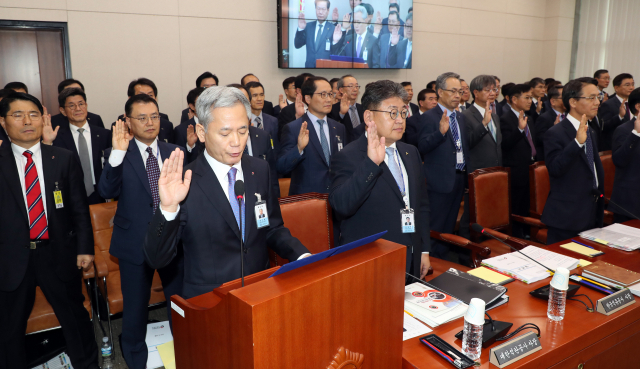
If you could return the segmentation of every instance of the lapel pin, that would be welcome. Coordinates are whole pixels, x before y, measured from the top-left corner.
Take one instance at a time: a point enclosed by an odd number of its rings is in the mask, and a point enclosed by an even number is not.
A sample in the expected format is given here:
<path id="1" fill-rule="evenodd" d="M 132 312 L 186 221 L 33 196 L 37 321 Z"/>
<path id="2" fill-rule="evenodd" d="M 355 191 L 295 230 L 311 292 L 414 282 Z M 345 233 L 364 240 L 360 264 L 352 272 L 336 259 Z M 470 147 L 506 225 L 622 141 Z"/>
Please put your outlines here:
<path id="1" fill-rule="evenodd" d="M 406 155 L 408 155 L 408 152 L 406 152 Z"/>
<path id="2" fill-rule="evenodd" d="M 55 156 L 52 156 L 52 159 L 55 159 Z"/>
<path id="3" fill-rule="evenodd" d="M 254 172 L 252 172 L 252 175 L 254 175 Z"/>
<path id="4" fill-rule="evenodd" d="M 256 135 L 256 138 L 259 137 L 257 133 Z"/>

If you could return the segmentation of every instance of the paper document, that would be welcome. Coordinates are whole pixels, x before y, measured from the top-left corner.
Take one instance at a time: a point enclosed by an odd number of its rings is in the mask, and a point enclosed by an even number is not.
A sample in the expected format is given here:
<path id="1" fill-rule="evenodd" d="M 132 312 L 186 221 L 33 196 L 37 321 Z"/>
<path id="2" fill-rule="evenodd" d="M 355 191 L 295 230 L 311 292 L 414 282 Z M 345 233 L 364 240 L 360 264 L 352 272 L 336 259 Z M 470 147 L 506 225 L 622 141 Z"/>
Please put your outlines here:
<path id="1" fill-rule="evenodd" d="M 581 237 L 615 248 L 627 251 L 632 251 L 640 248 L 640 229 L 617 223 L 603 228 L 597 228 L 580 233 Z"/>
<path id="2" fill-rule="evenodd" d="M 559 266 L 570 270 L 577 267 L 579 260 L 533 246 L 528 246 L 521 250 L 522 254 L 515 252 L 498 256 L 483 260 L 482 263 L 490 268 L 513 277 L 529 284 L 542 280 L 550 276 L 549 271 L 538 263 L 542 264 L 552 270 L 556 270 Z M 538 262 L 531 261 L 527 256 Z"/>
<path id="3" fill-rule="evenodd" d="M 174 342 L 172 341 L 167 342 L 167 343 L 157 346 L 158 351 L 164 365 L 165 369 L 176 369 L 175 359 Z"/>
<path id="4" fill-rule="evenodd" d="M 405 312 L 404 311 L 403 336 L 403 341 L 412 338 L 417 337 L 423 335 L 432 331 L 429 327 L 421 323 L 417 320 L 412 317 Z"/>
<path id="5" fill-rule="evenodd" d="M 635 295 L 640 297 L 640 283 L 633 285 L 628 287 L 631 292 Z"/>
<path id="6" fill-rule="evenodd" d="M 146 367 L 150 369 L 162 367 L 163 363 L 158 350 L 157 346 L 161 345 L 173 340 L 172 334 L 170 328 L 169 321 L 162 321 L 164 322 L 152 323 L 147 325 L 146 343 L 148 348 L 148 358 Z"/>
<path id="7" fill-rule="evenodd" d="M 513 279 L 507 276 L 494 271 L 489 269 L 485 267 L 481 267 L 468 271 L 467 273 L 486 280 L 490 282 L 498 284 L 502 284 L 508 281 L 513 281 Z"/>
<path id="8" fill-rule="evenodd" d="M 65 352 L 64 352 L 45 363 L 37 366 L 31 369 L 73 369 L 72 365 L 69 358 Z"/>
<path id="9" fill-rule="evenodd" d="M 412 284 L 405 286 L 405 300 L 404 309 L 410 313 L 416 318 L 427 324 L 432 328 L 452 320 L 462 317 L 466 311 L 468 306 L 459 300 L 443 292 L 417 282 Z"/>
<path id="10" fill-rule="evenodd" d="M 563 248 L 580 254 L 583 255 L 591 257 L 599 255 L 603 253 L 599 251 L 588 247 L 577 244 L 577 243 L 572 242 L 565 244 L 559 246 Z"/>

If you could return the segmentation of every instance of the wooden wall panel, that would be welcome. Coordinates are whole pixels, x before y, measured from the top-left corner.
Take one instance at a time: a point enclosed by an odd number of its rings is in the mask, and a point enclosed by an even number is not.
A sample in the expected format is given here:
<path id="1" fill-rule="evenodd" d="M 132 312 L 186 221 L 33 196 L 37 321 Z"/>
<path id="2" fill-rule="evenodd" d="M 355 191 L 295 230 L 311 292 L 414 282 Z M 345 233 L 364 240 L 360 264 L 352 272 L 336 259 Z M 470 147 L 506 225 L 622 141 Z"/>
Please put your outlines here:
<path id="1" fill-rule="evenodd" d="M 59 105 L 57 99 L 58 94 L 57 89 L 58 84 L 65 79 L 64 57 L 62 39 L 62 32 L 58 30 L 37 30 L 36 35 L 42 97 L 41 102 L 46 106 L 50 114 L 54 115 L 59 113 Z"/>
<path id="2" fill-rule="evenodd" d="M 0 29 L 0 70 L 0 87 L 4 87 L 6 83 L 17 81 L 25 83 L 28 87 L 29 93 L 40 99 L 42 98 L 38 55 L 37 41 L 36 32 L 32 30 L 22 30 Z"/>

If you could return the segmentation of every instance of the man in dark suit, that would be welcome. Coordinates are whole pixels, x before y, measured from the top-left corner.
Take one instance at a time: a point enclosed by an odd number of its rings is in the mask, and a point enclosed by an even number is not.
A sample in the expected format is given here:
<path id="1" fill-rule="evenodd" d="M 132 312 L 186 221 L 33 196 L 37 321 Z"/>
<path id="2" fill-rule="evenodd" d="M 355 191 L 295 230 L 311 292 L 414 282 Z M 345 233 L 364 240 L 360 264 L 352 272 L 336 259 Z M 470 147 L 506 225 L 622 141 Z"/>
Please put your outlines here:
<path id="1" fill-rule="evenodd" d="M 462 112 L 464 117 L 469 138 L 469 150 L 467 167 L 470 173 L 478 169 L 498 166 L 502 166 L 502 137 L 500 119 L 496 113 L 491 110 L 491 106 L 495 101 L 498 92 L 495 86 L 495 80 L 493 76 L 489 75 L 479 75 L 471 81 L 470 89 L 474 96 L 474 104 Z"/>
<path id="2" fill-rule="evenodd" d="M 362 6 L 356 6 L 354 10 L 355 18 L 353 24 L 353 29 L 349 29 L 344 35 L 339 26 L 334 31 L 333 42 L 336 44 L 332 50 L 335 50 L 338 55 L 362 59 L 370 66 L 372 66 L 373 49 L 375 44 L 378 40 L 372 33 L 368 31 L 368 23 L 366 22 L 367 14 L 366 8 Z"/>
<path id="3" fill-rule="evenodd" d="M 567 118 L 548 130 L 544 139 L 545 161 L 549 173 L 550 191 L 540 220 L 548 227 L 547 243 L 551 244 L 577 236 L 580 232 L 602 226 L 604 214 L 604 202 L 600 195 L 604 190 L 604 172 L 596 143 L 592 138 L 593 132 L 588 128 L 587 119 L 593 119 L 597 113 L 599 105 L 599 91 L 595 85 L 577 80 L 572 80 L 564 86 L 562 97 L 565 107 L 569 112 Z"/>
<path id="4" fill-rule="evenodd" d="M 529 118 L 531 126 L 533 127 L 538 118 L 544 111 L 544 103 L 542 100 L 545 94 L 545 84 L 543 79 L 536 77 L 529 82 L 531 89 L 532 104 L 530 106 L 529 110 L 525 111 L 525 112 Z"/>
<path id="5" fill-rule="evenodd" d="M 374 68 L 403 68 L 405 59 L 403 56 L 406 54 L 406 43 L 399 43 L 403 38 L 400 34 L 400 27 L 399 16 L 397 12 L 393 11 L 389 15 L 389 24 L 390 32 L 380 34 L 378 41 L 373 49 L 372 66 Z"/>
<path id="6" fill-rule="evenodd" d="M 296 92 L 295 81 L 296 77 L 292 76 L 287 78 L 282 82 L 283 90 L 284 94 L 279 95 L 279 104 L 274 107 L 274 117 L 278 118 L 281 110 L 287 106 L 294 104 L 296 97 Z"/>
<path id="7" fill-rule="evenodd" d="M 103 169 L 104 151 L 111 147 L 111 131 L 104 128 L 88 124 L 87 111 L 88 107 L 83 90 L 76 88 L 65 88 L 58 97 L 59 109 L 66 120 L 54 130 L 52 126 L 45 124 L 43 131 L 43 143 L 64 148 L 73 152 L 81 165 L 86 192 L 88 196 L 89 205 L 105 202 L 96 189 Z"/>
<path id="8" fill-rule="evenodd" d="M 401 67 L 407 69 L 412 69 L 412 49 L 413 21 L 413 17 L 411 12 L 406 19 L 404 31 L 404 38 L 400 42 L 397 50 L 405 50 L 404 54 L 396 56 L 399 58 L 403 58 L 404 61 Z"/>
<path id="9" fill-rule="evenodd" d="M 496 98 L 494 101 L 491 105 L 491 109 L 499 118 L 502 114 L 502 105 L 498 102 L 498 98 L 501 91 L 501 81 L 499 77 L 498 76 L 494 76 L 496 86 L 496 90 L 499 92 L 496 94 Z"/>
<path id="10" fill-rule="evenodd" d="M 241 264 L 238 260 L 240 242 L 244 239 L 243 261 L 245 274 L 249 275 L 266 269 L 269 264 L 268 249 L 272 249 L 285 259 L 295 260 L 308 254 L 308 250 L 284 227 L 276 194 L 271 192 L 269 167 L 264 161 L 243 154 L 249 127 L 250 106 L 248 100 L 239 90 L 227 87 L 211 87 L 202 94 L 196 104 L 197 115 L 200 119 L 197 129 L 199 139 L 205 143 L 205 152 L 186 168 L 183 181 L 183 152 L 175 151 L 162 171 L 158 183 L 161 205 L 149 225 L 144 247 L 145 259 L 153 268 L 160 268 L 170 263 L 177 253 L 177 245 L 181 240 L 185 250 L 185 275 L 182 297 L 189 298 L 211 291 L 224 283 L 241 277 Z M 254 208 L 258 198 L 266 202 L 269 226 L 258 229 Z M 245 196 L 239 205 L 235 195 L 235 183 L 240 180 L 244 181 Z"/>
<path id="11" fill-rule="evenodd" d="M 419 108 L 418 113 L 406 119 L 406 126 L 405 133 L 401 141 L 409 144 L 418 147 L 418 143 L 420 128 L 420 116 L 438 105 L 438 98 L 436 92 L 431 89 L 422 89 L 418 95 L 418 104 Z"/>
<path id="12" fill-rule="evenodd" d="M 341 231 L 340 243 L 345 244 L 373 234 L 388 230 L 382 238 L 407 246 L 406 271 L 421 278 L 425 276 L 430 265 L 429 200 L 419 152 L 415 147 L 400 142 L 404 129 L 404 123 L 407 112 L 403 105 L 406 93 L 399 84 L 386 80 L 369 83 L 362 99 L 365 108 L 365 123 L 368 132 L 343 150 L 332 158 L 332 181 L 329 199 L 332 209 L 341 222 Z M 412 232 L 405 233 L 403 225 L 408 226 L 412 223 L 416 225 Z"/>
<path id="13" fill-rule="evenodd" d="M 627 73 L 623 73 L 616 76 L 613 81 L 614 88 L 616 92 L 615 97 L 611 97 L 600 106 L 599 113 L 603 125 L 602 136 L 602 146 L 598 148 L 602 151 L 611 150 L 613 133 L 617 127 L 631 119 L 631 115 L 627 100 L 630 94 L 633 90 L 635 86 L 633 76 Z"/>
<path id="14" fill-rule="evenodd" d="M 181 122 L 181 124 L 174 128 L 174 136 L 175 144 L 180 147 L 187 150 L 197 141 L 197 137 L 195 134 L 195 126 L 198 122 L 198 118 L 195 114 L 195 104 L 199 95 L 206 89 L 202 87 L 198 87 L 189 91 L 187 96 L 188 110 L 188 120 Z"/>
<path id="15" fill-rule="evenodd" d="M 251 125 L 265 131 L 272 141 L 271 144 L 272 148 L 275 152 L 276 158 L 280 148 L 278 126 L 278 119 L 264 112 L 263 108 L 265 103 L 264 96 L 264 86 L 259 82 L 249 82 L 244 86 L 249 98 L 252 110 L 251 121 Z"/>
<path id="16" fill-rule="evenodd" d="M 601 69 L 594 72 L 594 77 L 597 81 L 597 86 L 599 90 L 600 98 L 601 102 L 603 103 L 607 101 L 609 97 L 608 93 L 604 90 L 609 87 L 610 79 L 610 75 L 607 69 Z"/>
<path id="17" fill-rule="evenodd" d="M 408 117 L 411 117 L 415 115 L 419 115 L 420 113 L 418 105 L 415 104 L 411 102 L 414 95 L 413 88 L 411 82 L 406 81 L 408 82 L 402 82 L 401 84 L 407 93 L 406 101 L 405 102 L 405 106 L 407 109 L 408 113 Z"/>
<path id="18" fill-rule="evenodd" d="M 282 143 L 277 163 L 278 172 L 284 175 L 291 173 L 291 180 L 289 195 L 294 195 L 311 192 L 328 193 L 331 181 L 330 176 L 330 170 L 331 156 L 340 151 L 346 143 L 346 136 L 345 127 L 327 116 L 331 109 L 331 86 L 324 77 L 312 77 L 305 82 L 302 87 L 302 94 L 309 108 L 309 112 L 299 119 L 284 126 L 282 137 Z"/>
<path id="19" fill-rule="evenodd" d="M 146 78 L 141 78 L 131 82 L 128 87 L 127 94 L 129 99 L 130 98 L 135 95 L 141 94 L 145 94 L 157 101 L 158 90 L 154 82 Z M 160 131 L 158 135 L 158 139 L 167 143 L 175 143 L 174 134 L 174 125 L 169 120 L 167 115 L 159 112 L 160 118 Z M 124 114 L 116 119 L 124 121 L 126 118 Z M 112 122 L 112 130 L 116 123 L 116 122 Z"/>
<path id="20" fill-rule="evenodd" d="M 634 90 L 629 96 L 628 100 L 630 111 L 633 116 L 631 120 L 620 125 L 616 130 L 613 137 L 613 143 L 612 156 L 613 162 L 616 167 L 613 191 L 611 197 L 612 202 L 609 203 L 608 209 L 614 213 L 614 220 L 616 223 L 628 221 L 634 219 L 640 212 L 640 197 L 637 192 L 637 187 L 640 182 L 640 122 L 637 118 L 640 107 L 640 88 Z M 612 203 L 624 205 L 626 211 Z"/>
<path id="21" fill-rule="evenodd" d="M 364 109 L 361 104 L 356 102 L 360 89 L 357 79 L 351 75 L 346 75 L 341 77 L 338 83 L 338 88 L 343 98 L 337 103 L 333 104 L 329 117 L 336 121 L 341 123 L 345 126 L 346 132 L 346 140 L 345 144 L 356 140 L 364 133 L 365 129 L 363 117 Z"/>
<path id="22" fill-rule="evenodd" d="M 471 94 L 470 89 L 468 84 L 464 79 L 460 79 L 461 86 L 463 91 L 463 95 L 461 97 L 458 108 L 456 109 L 460 112 L 462 112 L 471 106 L 471 105 L 468 101 L 470 100 L 471 96 Z"/>
<path id="23" fill-rule="evenodd" d="M 50 116 L 43 116 L 43 107 L 35 97 L 24 93 L 13 93 L 0 101 L 0 124 L 12 140 L 0 148 L 0 231 L 2 238 L 0 245 L 0 332 L 0 368 L 27 369 L 25 342 L 27 322 L 35 301 L 36 287 L 40 287 L 60 323 L 66 343 L 66 350 L 74 368 L 98 368 L 98 351 L 89 315 L 83 304 L 81 268 L 91 268 L 94 255 L 92 228 L 81 167 L 70 151 L 40 143 L 44 120 L 50 125 Z"/>
<path id="24" fill-rule="evenodd" d="M 212 86 L 217 86 L 219 82 L 218 77 L 210 72 L 207 71 L 200 75 L 196 80 L 196 88 L 201 88 L 205 89 Z M 181 116 L 180 124 L 189 121 L 195 113 L 192 111 L 190 106 L 182 111 Z M 176 141 L 175 143 L 179 146 L 182 146 Z"/>
<path id="25" fill-rule="evenodd" d="M 307 23 L 304 12 L 299 14 L 298 26 L 294 40 L 294 45 L 297 50 L 306 45 L 306 57 L 305 68 L 316 68 L 316 59 L 330 59 L 333 34 L 336 26 L 332 23 L 327 21 L 327 17 L 329 13 L 330 4 L 330 0 L 314 0 L 317 21 Z"/>
<path id="26" fill-rule="evenodd" d="M 565 86 L 559 85 L 550 88 L 547 93 L 550 108 L 546 110 L 543 114 L 539 116 L 533 129 L 534 133 L 535 141 L 534 140 L 538 160 L 544 161 L 544 136 L 549 129 L 566 118 L 566 112 L 562 98 L 562 91 Z"/>
<path id="27" fill-rule="evenodd" d="M 99 193 L 105 198 L 119 198 L 117 211 L 115 217 L 110 249 L 110 254 L 118 258 L 122 283 L 121 287 L 123 299 L 123 318 L 122 345 L 123 355 L 129 368 L 134 369 L 145 369 L 148 351 L 145 342 L 150 292 L 155 269 L 145 263 L 142 246 L 149 222 L 155 212 L 158 212 L 159 196 L 157 182 L 163 163 L 177 146 L 159 140 L 160 119 L 156 100 L 145 94 L 139 94 L 129 98 L 125 106 L 127 130 L 123 121 L 118 121 L 114 129 L 112 141 L 113 149 L 105 152 L 105 166 L 99 184 Z M 158 270 L 167 302 L 173 294 L 181 294 L 183 266 L 181 258 L 176 258 L 174 262 Z M 169 309 L 168 316 L 171 322 L 171 314 Z"/>
<path id="28" fill-rule="evenodd" d="M 83 85 L 80 81 L 73 79 L 67 79 L 59 83 L 58 88 L 58 95 L 65 89 L 70 88 L 78 88 L 86 93 Z M 104 124 L 100 116 L 91 112 L 87 112 L 87 116 L 86 119 L 88 124 L 101 128 L 105 128 Z M 63 123 L 67 123 L 67 118 L 61 113 L 51 116 L 51 121 L 53 129 L 54 129 Z"/>
<path id="29" fill-rule="evenodd" d="M 454 109 L 459 105 L 460 97 L 463 93 L 458 74 L 449 72 L 438 76 L 436 85 L 439 98 L 439 105 L 420 116 L 421 129 L 419 137 L 418 147 L 424 163 L 424 169 L 427 181 L 430 206 L 438 210 L 439 214 L 430 218 L 430 229 L 444 233 L 453 233 L 454 228 L 466 185 L 467 166 L 469 149 L 469 138 L 465 122 L 464 116 Z M 449 248 L 446 244 L 439 242 L 433 242 L 431 254 L 436 257 L 448 260 Z"/>
<path id="30" fill-rule="evenodd" d="M 503 96 L 503 100 L 502 100 L 497 104 L 499 110 L 500 108 L 501 112 L 500 116 L 510 109 L 507 105 L 509 101 L 509 90 L 516 85 L 513 83 L 508 83 L 504 85 L 503 85 L 501 89 L 502 94 Z"/>
<path id="31" fill-rule="evenodd" d="M 506 107 L 510 109 L 505 111 L 500 119 L 501 123 L 503 160 L 504 166 L 510 168 L 510 178 L 511 208 L 514 215 L 529 216 L 529 166 L 536 161 L 537 153 L 535 146 L 535 134 L 533 130 L 533 124 L 529 124 L 531 119 L 524 113 L 530 110 L 532 103 L 531 84 L 519 84 L 510 89 L 509 95 L 510 103 Z M 517 223 L 512 226 L 512 232 L 515 237 L 523 238 L 528 234 L 527 229 L 522 225 Z"/>
<path id="32" fill-rule="evenodd" d="M 308 78 L 313 77 L 313 75 L 309 73 L 302 73 L 296 77 L 294 83 L 296 91 L 296 97 L 294 103 L 290 104 L 283 108 L 278 116 L 278 131 L 280 135 L 279 139 L 282 140 L 283 126 L 303 116 L 306 112 L 307 108 L 302 97 L 301 92 L 301 88 L 303 84 Z"/>
<path id="33" fill-rule="evenodd" d="M 274 108 L 272 102 L 264 100 L 262 111 L 262 112 L 271 116 L 275 116 Z M 260 82 L 258 78 L 258 77 L 251 73 L 247 74 L 241 78 L 241 85 L 244 86 L 251 82 Z"/>
<path id="34" fill-rule="evenodd" d="M 391 20 L 392 18 L 391 13 L 397 13 L 397 19 L 399 27 L 398 30 L 398 34 L 402 37 L 404 37 L 405 29 L 405 22 L 399 17 L 400 11 L 400 7 L 397 0 L 390 0 L 389 9 L 389 15 L 380 22 L 382 25 L 380 32 L 380 35 L 388 34 L 392 32 L 389 26 L 392 24 Z"/>
<path id="35" fill-rule="evenodd" d="M 2 145 L 3 141 L 6 145 L 10 145 L 10 141 L 5 130 L 5 129 L 0 127 L 0 142 L 0 148 Z M 14 91 L 10 89 L 0 89 L 0 102 L 1 102 L 3 98 L 13 94 Z"/>

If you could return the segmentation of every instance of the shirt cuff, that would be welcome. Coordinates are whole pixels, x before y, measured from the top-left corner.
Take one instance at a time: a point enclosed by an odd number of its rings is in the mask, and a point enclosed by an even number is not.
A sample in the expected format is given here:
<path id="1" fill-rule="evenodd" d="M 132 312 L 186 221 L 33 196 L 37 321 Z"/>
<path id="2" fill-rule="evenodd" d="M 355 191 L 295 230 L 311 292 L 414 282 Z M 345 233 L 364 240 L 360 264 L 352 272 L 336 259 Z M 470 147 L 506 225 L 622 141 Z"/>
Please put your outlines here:
<path id="1" fill-rule="evenodd" d="M 302 254 L 297 260 L 300 260 L 308 256 L 310 256 L 313 254 L 309 253 L 304 253 L 306 254 Z"/>
<path id="2" fill-rule="evenodd" d="M 423 256 L 424 254 L 429 255 L 429 252 L 422 252 Z"/>
<path id="3" fill-rule="evenodd" d="M 524 129 L 520 129 L 518 126 L 519 131 L 522 133 L 524 132 Z"/>
<path id="4" fill-rule="evenodd" d="M 635 134 L 635 135 L 640 137 L 640 133 L 634 129 L 633 131 L 632 129 L 632 133 Z"/>
<path id="5" fill-rule="evenodd" d="M 621 121 L 624 120 L 624 117 L 622 117 L 618 115 L 618 117 Z"/>
<path id="6" fill-rule="evenodd" d="M 342 113 L 339 114 L 341 119 L 343 119 L 344 118 L 346 114 L 340 114 Z"/>
<path id="7" fill-rule="evenodd" d="M 163 215 L 167 221 L 174 221 L 177 216 L 180 210 L 180 205 L 178 205 L 176 212 L 170 212 L 163 210 L 161 206 L 159 204 L 159 208 Z"/>
<path id="8" fill-rule="evenodd" d="M 580 148 L 583 148 L 584 147 L 584 143 L 582 144 L 579 143 L 577 139 L 574 139 L 576 143 L 577 143 Z"/>
<path id="9" fill-rule="evenodd" d="M 188 143 L 185 145 L 188 153 L 191 153 L 194 148 L 195 148 L 196 144 L 194 142 L 193 146 L 190 147 L 188 144 Z"/>
<path id="10" fill-rule="evenodd" d="M 126 151 L 122 150 L 112 150 L 112 151 L 109 157 L 109 163 L 112 167 L 116 167 L 120 165 L 123 161 L 126 154 Z"/>

